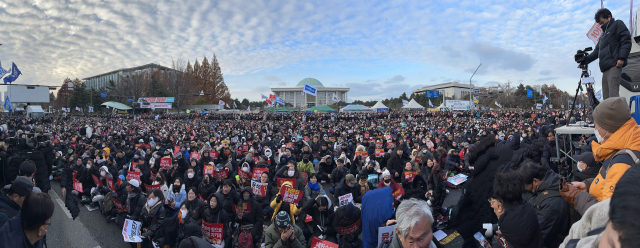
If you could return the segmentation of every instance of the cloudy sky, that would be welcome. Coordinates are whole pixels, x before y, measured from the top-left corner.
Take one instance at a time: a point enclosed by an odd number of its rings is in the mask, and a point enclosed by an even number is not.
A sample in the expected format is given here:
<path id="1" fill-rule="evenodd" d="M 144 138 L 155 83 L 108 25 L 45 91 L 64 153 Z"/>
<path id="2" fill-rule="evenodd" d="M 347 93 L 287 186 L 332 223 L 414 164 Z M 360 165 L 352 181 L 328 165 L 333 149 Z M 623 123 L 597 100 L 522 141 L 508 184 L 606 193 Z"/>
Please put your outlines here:
<path id="1" fill-rule="evenodd" d="M 0 2 L 0 61 L 6 70 L 14 61 L 23 73 L 16 83 L 27 84 L 60 85 L 65 77 L 83 78 L 117 69 L 151 63 L 170 66 L 172 59 L 181 58 L 193 61 L 216 54 L 233 98 L 260 100 L 260 93 L 268 94 L 270 87 L 293 86 L 306 77 L 316 78 L 326 86 L 350 87 L 349 100 L 371 100 L 393 97 L 427 85 L 452 81 L 467 82 L 478 64 L 483 64 L 473 82 L 481 86 L 510 81 L 527 84 L 552 84 L 573 93 L 580 73 L 573 59 L 576 50 L 595 45 L 585 35 L 594 22 L 593 15 L 601 5 L 599 0 L 414 0 L 381 1 L 377 0 L 268 1 L 252 0 L 215 1 L 193 0 L 184 1 L 154 0 L 6 0 Z M 614 17 L 629 23 L 629 0 L 605 1 L 605 7 L 612 10 Z M 602 77 L 594 62 L 591 68 L 596 78 Z"/>

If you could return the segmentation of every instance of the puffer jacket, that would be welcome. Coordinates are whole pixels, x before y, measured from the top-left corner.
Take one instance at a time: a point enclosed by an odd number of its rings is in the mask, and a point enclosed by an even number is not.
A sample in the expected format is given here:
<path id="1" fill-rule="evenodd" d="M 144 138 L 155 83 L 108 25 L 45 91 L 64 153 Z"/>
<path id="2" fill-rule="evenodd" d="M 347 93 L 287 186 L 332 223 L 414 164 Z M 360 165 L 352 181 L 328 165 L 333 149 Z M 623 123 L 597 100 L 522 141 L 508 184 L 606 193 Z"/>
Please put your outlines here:
<path id="1" fill-rule="evenodd" d="M 543 243 L 545 247 L 556 247 L 563 241 L 558 237 L 566 235 L 570 227 L 570 211 L 569 206 L 563 198 L 558 196 L 549 198 L 542 202 L 541 203 L 539 208 L 536 212 L 539 224 Z M 562 176 L 548 169 L 546 174 L 536 193 L 529 201 L 530 204 L 534 205 L 536 198 L 539 194 L 548 194 L 549 191 L 558 191 L 559 187 L 559 181 Z"/>
<path id="2" fill-rule="evenodd" d="M 617 60 L 623 60 L 624 64 L 623 67 L 627 65 L 627 59 L 631 50 L 631 36 L 629 30 L 626 25 L 622 20 L 616 20 L 613 18 L 606 24 L 602 26 L 603 33 L 600 38 L 598 43 L 593 51 L 586 59 L 585 63 L 590 63 L 599 58 L 599 66 L 602 73 L 617 65 Z"/>

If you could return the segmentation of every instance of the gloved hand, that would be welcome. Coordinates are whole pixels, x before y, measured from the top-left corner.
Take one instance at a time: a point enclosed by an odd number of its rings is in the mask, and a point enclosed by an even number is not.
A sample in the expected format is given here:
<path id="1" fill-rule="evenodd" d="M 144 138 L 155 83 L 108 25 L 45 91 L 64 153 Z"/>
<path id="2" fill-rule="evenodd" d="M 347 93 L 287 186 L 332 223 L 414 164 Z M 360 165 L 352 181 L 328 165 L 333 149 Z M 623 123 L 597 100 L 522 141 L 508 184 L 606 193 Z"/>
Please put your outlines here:
<path id="1" fill-rule="evenodd" d="M 572 184 L 568 183 L 562 179 L 560 179 L 559 185 L 559 189 L 560 193 L 564 200 L 568 203 L 571 208 L 573 208 L 577 194 L 580 193 L 580 190 Z"/>

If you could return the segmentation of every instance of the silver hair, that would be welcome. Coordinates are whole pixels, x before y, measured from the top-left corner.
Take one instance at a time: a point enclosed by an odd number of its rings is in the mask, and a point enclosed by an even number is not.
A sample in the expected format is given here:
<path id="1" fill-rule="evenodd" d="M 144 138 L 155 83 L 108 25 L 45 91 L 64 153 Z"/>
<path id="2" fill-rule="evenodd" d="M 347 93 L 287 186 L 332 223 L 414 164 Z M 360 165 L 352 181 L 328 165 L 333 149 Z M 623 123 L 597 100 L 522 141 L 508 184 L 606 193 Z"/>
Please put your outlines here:
<path id="1" fill-rule="evenodd" d="M 424 218 L 420 217 L 427 217 L 432 225 L 434 221 L 431 210 L 427 203 L 427 202 L 420 200 L 412 198 L 413 199 L 403 200 L 396 210 L 397 222 L 396 228 L 403 238 L 406 238 L 411 230 L 416 224 Z"/>

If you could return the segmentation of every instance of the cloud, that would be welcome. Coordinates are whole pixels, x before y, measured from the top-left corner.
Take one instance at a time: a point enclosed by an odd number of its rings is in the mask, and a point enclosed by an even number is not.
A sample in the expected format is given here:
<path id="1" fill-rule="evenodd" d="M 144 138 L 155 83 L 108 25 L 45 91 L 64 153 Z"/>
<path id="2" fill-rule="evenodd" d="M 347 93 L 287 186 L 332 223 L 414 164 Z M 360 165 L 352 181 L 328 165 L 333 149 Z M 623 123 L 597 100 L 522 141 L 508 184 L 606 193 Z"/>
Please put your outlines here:
<path id="1" fill-rule="evenodd" d="M 474 43 L 468 48 L 471 52 L 476 54 L 484 63 L 491 67 L 495 67 L 497 69 L 507 69 L 519 71 L 526 71 L 532 68 L 535 62 L 532 56 L 528 54 L 516 51 L 508 50 L 504 48 L 488 44 L 480 43 Z"/>
<path id="2" fill-rule="evenodd" d="M 392 78 L 391 78 L 384 82 L 384 84 L 395 84 L 405 81 L 405 78 L 401 75 L 397 75 Z"/>
<path id="3" fill-rule="evenodd" d="M 496 81 L 489 81 L 484 84 L 485 87 L 494 86 L 498 86 L 500 83 Z"/>
<path id="4" fill-rule="evenodd" d="M 408 93 L 406 94 L 410 96 L 411 90 L 416 87 L 408 84 L 400 84 L 386 85 L 378 83 L 368 83 L 366 82 L 360 83 L 354 82 L 356 83 L 346 83 L 345 86 L 351 88 L 348 94 L 350 99 L 354 99 L 365 100 L 376 99 L 376 100 L 399 96 L 403 93 Z"/>
<path id="5" fill-rule="evenodd" d="M 278 76 L 274 75 L 267 75 L 263 77 L 264 80 L 269 81 L 273 81 L 277 82 L 282 81 Z"/>
<path id="6" fill-rule="evenodd" d="M 278 83 L 278 86 L 286 86 L 286 82 L 282 81 Z"/>
<path id="7" fill-rule="evenodd" d="M 460 51 L 453 49 L 451 46 L 447 45 L 443 45 L 439 48 L 441 48 L 441 50 L 445 52 L 448 57 L 453 58 L 460 58 L 461 56 L 461 55 Z"/>
<path id="8" fill-rule="evenodd" d="M 537 81 L 549 81 L 554 80 L 559 78 L 557 77 L 547 77 L 543 78 L 539 78 L 535 80 Z"/>
<path id="9" fill-rule="evenodd" d="M 542 75 L 546 76 L 550 74 L 551 74 L 551 70 L 543 70 L 538 73 L 541 75 Z"/>

